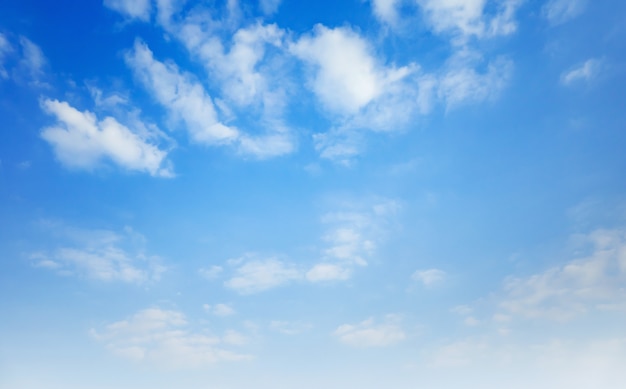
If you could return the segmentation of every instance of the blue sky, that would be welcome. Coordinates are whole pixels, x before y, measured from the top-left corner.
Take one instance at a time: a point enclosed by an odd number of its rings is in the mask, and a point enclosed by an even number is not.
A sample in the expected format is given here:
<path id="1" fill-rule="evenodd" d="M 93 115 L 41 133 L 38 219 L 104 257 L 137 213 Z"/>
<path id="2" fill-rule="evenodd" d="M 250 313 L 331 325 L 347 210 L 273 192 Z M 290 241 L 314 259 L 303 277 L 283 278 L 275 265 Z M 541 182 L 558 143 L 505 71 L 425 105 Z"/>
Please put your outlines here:
<path id="1" fill-rule="evenodd" d="M 0 389 L 272 388 L 619 388 L 626 378 L 626 151 L 626 3 L 615 1 L 559 0 L 359 0 L 339 2 L 150 0 L 58 1 L 0 1 Z"/>

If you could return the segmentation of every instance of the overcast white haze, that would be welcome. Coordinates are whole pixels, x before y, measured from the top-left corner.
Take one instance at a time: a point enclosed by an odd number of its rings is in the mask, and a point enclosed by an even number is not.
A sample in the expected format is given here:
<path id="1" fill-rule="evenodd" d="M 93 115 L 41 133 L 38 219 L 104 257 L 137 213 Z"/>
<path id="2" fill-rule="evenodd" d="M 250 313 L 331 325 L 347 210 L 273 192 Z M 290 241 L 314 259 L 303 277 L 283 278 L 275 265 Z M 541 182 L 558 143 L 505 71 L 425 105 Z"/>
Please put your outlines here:
<path id="1" fill-rule="evenodd" d="M 626 383 L 626 2 L 615 0 L 365 0 L 311 1 L 277 0 L 0 0 L 0 389 L 528 389 L 621 389 Z"/>

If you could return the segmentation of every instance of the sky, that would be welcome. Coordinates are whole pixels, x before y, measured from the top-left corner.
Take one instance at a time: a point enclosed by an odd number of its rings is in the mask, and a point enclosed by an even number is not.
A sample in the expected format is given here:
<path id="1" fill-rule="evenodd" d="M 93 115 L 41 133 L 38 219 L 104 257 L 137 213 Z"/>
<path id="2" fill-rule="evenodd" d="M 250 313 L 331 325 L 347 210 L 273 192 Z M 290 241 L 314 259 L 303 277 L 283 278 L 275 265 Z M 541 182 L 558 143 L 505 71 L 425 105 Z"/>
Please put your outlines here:
<path id="1" fill-rule="evenodd" d="M 626 2 L 614 0 L 346 0 L 335 1 L 245 0 L 0 0 L 0 389 L 285 389 L 622 388 L 626 378 L 626 77 Z"/>

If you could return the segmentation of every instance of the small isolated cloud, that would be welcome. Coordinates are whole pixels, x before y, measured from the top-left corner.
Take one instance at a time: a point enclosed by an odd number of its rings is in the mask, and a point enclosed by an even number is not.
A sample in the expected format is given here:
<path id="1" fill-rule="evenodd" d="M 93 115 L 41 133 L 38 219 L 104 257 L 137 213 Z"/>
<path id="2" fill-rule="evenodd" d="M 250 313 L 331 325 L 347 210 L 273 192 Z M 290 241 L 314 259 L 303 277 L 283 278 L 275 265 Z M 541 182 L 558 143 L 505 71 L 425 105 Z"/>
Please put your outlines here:
<path id="1" fill-rule="evenodd" d="M 142 42 L 136 41 L 133 49 L 126 54 L 126 62 L 133 71 L 136 77 L 156 101 L 167 110 L 173 121 L 182 122 L 193 141 L 206 144 L 226 144 L 235 140 L 239 134 L 237 130 L 221 123 L 212 100 L 203 87 L 191 74 L 181 72 L 176 65 L 170 62 L 164 63 L 155 59 L 151 50 Z"/>
<path id="2" fill-rule="evenodd" d="M 84 230 L 72 228 L 58 223 L 44 223 L 59 246 L 55 249 L 31 253 L 29 257 L 35 267 L 45 268 L 65 276 L 76 276 L 104 282 L 122 282 L 136 284 L 142 284 L 159 280 L 165 269 L 158 257 L 146 255 L 142 247 L 144 238 L 140 234 L 127 227 L 122 233 L 106 230 Z"/>
<path id="3" fill-rule="evenodd" d="M 274 258 L 266 259 L 253 259 L 245 258 L 241 264 L 236 268 L 233 276 L 223 284 L 227 287 L 234 290 L 241 294 L 251 294 L 260 292 L 277 287 L 285 285 L 291 282 L 302 278 L 301 272 L 293 265 Z"/>
<path id="4" fill-rule="evenodd" d="M 221 317 L 225 317 L 234 315 L 236 312 L 230 305 L 221 303 L 213 306 L 207 304 L 203 305 L 204 310 L 208 313 Z"/>
<path id="5" fill-rule="evenodd" d="M 121 167 L 131 171 L 147 172 L 153 176 L 170 177 L 174 174 L 166 160 L 167 151 L 159 149 L 149 138 L 150 134 L 142 134 L 137 131 L 133 131 L 110 116 L 100 120 L 92 113 L 88 111 L 82 112 L 71 106 L 66 102 L 46 99 L 41 102 L 42 109 L 47 113 L 56 117 L 57 123 L 42 130 L 41 137 L 51 145 L 58 160 L 67 167 L 73 169 L 92 170 L 100 165 L 104 161 L 110 161 Z"/>
<path id="6" fill-rule="evenodd" d="M 568 86 L 581 81 L 588 82 L 597 76 L 601 69 L 602 62 L 598 59 L 589 59 L 581 64 L 561 74 L 561 84 Z"/>
<path id="7" fill-rule="evenodd" d="M 587 4 L 587 0 L 549 0 L 544 6 L 542 10 L 543 11 L 543 15 L 551 25 L 556 25 L 564 23 L 578 16 L 584 12 Z"/>
<path id="8" fill-rule="evenodd" d="M 429 269 L 425 270 L 418 270 L 410 277 L 414 280 L 422 283 L 425 287 L 430 287 L 440 283 L 445 279 L 446 275 L 444 271 L 437 269 Z"/>
<path id="9" fill-rule="evenodd" d="M 224 269 L 220 266 L 214 265 L 208 268 L 202 268 L 198 270 L 198 273 L 203 277 L 208 280 L 214 280 L 218 278 L 222 273 Z"/>
<path id="10" fill-rule="evenodd" d="M 343 267 L 339 265 L 326 263 L 321 263 L 312 267 L 305 275 L 307 280 L 311 282 L 318 282 L 331 281 L 346 280 L 350 278 L 351 274 L 351 270 Z"/>
<path id="11" fill-rule="evenodd" d="M 152 9 L 151 0 L 104 0 L 104 6 L 119 13 L 128 18 L 133 19 L 138 19 L 142 21 L 149 21 Z"/>
<path id="12" fill-rule="evenodd" d="M 526 318 L 542 318 L 561 321 L 567 320 L 594 310 L 606 310 L 621 309 L 626 298 L 624 287 L 626 283 L 626 231 L 618 230 L 599 230 L 578 238 L 592 247 L 589 255 L 568 262 L 561 266 L 554 267 L 540 273 L 527 277 L 510 277 L 505 284 L 505 293 L 500 302 L 500 307 L 504 314 Z"/>
<path id="13" fill-rule="evenodd" d="M 272 15 L 276 13 L 282 1 L 283 0 L 259 0 L 259 5 L 261 9 L 262 12 L 266 15 Z"/>
<path id="14" fill-rule="evenodd" d="M 147 308 L 124 320 L 112 323 L 99 330 L 92 329 L 91 334 L 98 341 L 102 342 L 109 351 L 118 356 L 138 362 L 150 362 L 164 367 L 181 369 L 200 368 L 219 362 L 230 361 L 249 360 L 252 356 L 229 350 L 227 346 L 239 346 L 245 343 L 245 337 L 237 332 L 231 330 L 227 331 L 221 336 L 214 335 L 207 330 L 199 331 L 192 331 L 185 315 L 177 311 L 158 308 Z"/>
<path id="15" fill-rule="evenodd" d="M 333 334 L 344 344 L 355 347 L 381 347 L 393 345 L 406 339 L 406 335 L 400 326 L 398 317 L 394 315 L 388 315 L 385 319 L 383 323 L 377 324 L 373 318 L 371 318 L 357 324 L 345 324 L 338 327 Z"/>
<path id="16" fill-rule="evenodd" d="M 44 75 L 43 69 L 47 62 L 47 61 L 40 47 L 27 38 L 22 36 L 19 40 L 20 45 L 22 49 L 22 57 L 20 61 L 20 65 L 24 72 L 29 75 L 30 79 L 38 85 L 40 78 Z"/>
<path id="17" fill-rule="evenodd" d="M 380 22 L 393 26 L 397 24 L 399 16 L 397 7 L 403 0 L 371 0 L 372 8 L 374 15 Z"/>

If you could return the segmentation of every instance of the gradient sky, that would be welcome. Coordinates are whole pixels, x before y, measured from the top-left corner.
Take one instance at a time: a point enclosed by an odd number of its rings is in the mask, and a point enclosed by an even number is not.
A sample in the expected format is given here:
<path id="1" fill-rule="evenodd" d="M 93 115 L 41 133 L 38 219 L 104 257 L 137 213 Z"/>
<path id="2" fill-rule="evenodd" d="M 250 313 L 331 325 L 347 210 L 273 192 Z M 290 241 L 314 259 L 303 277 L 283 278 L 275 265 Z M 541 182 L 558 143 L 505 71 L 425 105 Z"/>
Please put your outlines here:
<path id="1" fill-rule="evenodd" d="M 346 0 L 342 1 L 144 0 L 0 0 L 0 389 L 284 389 L 623 388 L 626 377 L 626 2 L 614 0 Z"/>

